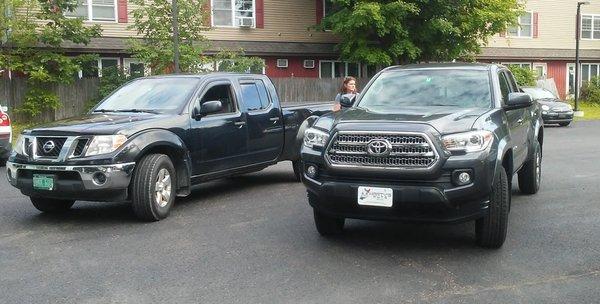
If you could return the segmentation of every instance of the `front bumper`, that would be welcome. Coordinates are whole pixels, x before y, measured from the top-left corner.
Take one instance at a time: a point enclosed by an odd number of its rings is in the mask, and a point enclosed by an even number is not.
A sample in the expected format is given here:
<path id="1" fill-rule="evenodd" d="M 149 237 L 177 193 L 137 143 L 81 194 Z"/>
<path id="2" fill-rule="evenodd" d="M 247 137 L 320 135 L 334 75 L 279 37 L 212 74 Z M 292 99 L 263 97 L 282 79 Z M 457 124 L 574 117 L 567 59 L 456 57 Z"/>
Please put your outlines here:
<path id="1" fill-rule="evenodd" d="M 542 118 L 545 124 L 551 124 L 567 122 L 571 122 L 573 119 L 573 112 L 559 112 L 561 113 L 553 112 L 549 112 L 546 114 L 542 114 Z"/>
<path id="2" fill-rule="evenodd" d="M 65 199 L 103 201 L 123 201 L 127 199 L 128 195 L 127 189 L 128 189 L 135 165 L 135 162 L 107 165 L 71 166 L 24 164 L 11 162 L 7 162 L 6 168 L 8 181 L 15 187 L 21 190 L 24 195 Z M 33 188 L 33 174 L 47 174 L 54 175 L 55 179 L 55 185 L 54 189 L 50 191 L 44 190 L 38 190 Z M 105 175 L 106 179 L 105 183 L 98 183 L 93 177 L 99 174 Z"/>
<path id="3" fill-rule="evenodd" d="M 453 156 L 447 159 L 439 172 L 428 176 L 410 176 L 400 173 L 371 173 L 361 168 L 356 168 L 356 175 L 349 172 L 338 172 L 331 168 L 321 161 L 320 153 L 303 149 L 302 157 L 304 165 L 303 181 L 308 190 L 318 198 L 311 203 L 312 207 L 329 216 L 359 219 L 451 223 L 468 221 L 479 218 L 485 215 L 489 206 L 489 197 L 493 181 L 493 175 L 495 163 L 490 153 L 484 152 L 474 155 Z M 358 190 L 359 186 L 391 188 L 393 192 L 393 207 L 375 207 L 358 205 Z M 456 186 L 452 180 L 452 173 L 456 170 L 472 170 L 473 182 L 463 186 Z M 314 178 L 310 178 L 306 172 L 307 165 L 317 165 L 319 174 Z"/>

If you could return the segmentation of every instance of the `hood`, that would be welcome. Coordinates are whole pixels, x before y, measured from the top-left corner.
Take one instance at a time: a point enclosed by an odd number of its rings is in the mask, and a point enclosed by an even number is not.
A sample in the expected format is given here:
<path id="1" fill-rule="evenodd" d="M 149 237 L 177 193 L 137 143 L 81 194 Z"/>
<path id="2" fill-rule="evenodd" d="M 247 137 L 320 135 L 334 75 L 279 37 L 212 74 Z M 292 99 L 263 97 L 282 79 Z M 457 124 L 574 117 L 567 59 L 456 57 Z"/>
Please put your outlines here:
<path id="1" fill-rule="evenodd" d="M 121 131 L 127 132 L 138 128 L 142 125 L 154 125 L 157 121 L 161 121 L 166 115 L 144 113 L 93 113 L 58 121 L 35 127 L 31 130 L 31 134 L 36 135 L 88 135 L 115 134 Z"/>
<path id="2" fill-rule="evenodd" d="M 413 124 L 426 124 L 434 128 L 441 134 L 446 134 L 470 131 L 474 123 L 481 115 L 491 110 L 484 108 L 467 108 L 445 107 L 408 107 L 399 111 L 384 113 L 357 107 L 354 107 L 349 109 L 325 116 L 320 119 L 315 126 L 327 130 L 331 130 L 334 125 L 349 123 L 383 123 L 387 124 L 394 123 L 398 123 L 397 127 L 398 131 L 402 131 L 402 124 L 408 123 Z"/>

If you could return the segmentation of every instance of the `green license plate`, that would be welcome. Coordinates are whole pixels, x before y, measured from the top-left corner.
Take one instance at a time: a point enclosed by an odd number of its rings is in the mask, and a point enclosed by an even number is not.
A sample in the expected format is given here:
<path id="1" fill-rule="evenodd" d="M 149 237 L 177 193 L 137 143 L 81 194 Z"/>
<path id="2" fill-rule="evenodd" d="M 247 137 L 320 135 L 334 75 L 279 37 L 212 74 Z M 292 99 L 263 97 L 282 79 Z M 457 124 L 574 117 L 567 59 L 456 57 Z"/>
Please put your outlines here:
<path id="1" fill-rule="evenodd" d="M 37 190 L 53 190 L 54 188 L 54 175 L 35 174 L 33 176 L 33 188 Z"/>

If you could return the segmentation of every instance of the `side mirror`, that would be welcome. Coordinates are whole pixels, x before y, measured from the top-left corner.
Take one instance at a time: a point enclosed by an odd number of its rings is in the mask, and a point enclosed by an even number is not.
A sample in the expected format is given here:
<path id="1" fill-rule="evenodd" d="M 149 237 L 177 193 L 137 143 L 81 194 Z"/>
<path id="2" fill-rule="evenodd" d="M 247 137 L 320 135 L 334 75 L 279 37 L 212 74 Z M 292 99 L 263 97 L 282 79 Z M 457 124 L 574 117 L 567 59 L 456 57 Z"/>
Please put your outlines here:
<path id="1" fill-rule="evenodd" d="M 344 94 L 346 95 L 342 95 L 340 100 L 340 104 L 342 108 L 347 108 L 352 107 L 356 99 L 356 95 L 354 94 Z"/>
<path id="2" fill-rule="evenodd" d="M 532 101 L 531 96 L 525 93 L 510 93 L 508 99 L 509 100 L 505 102 L 505 109 L 510 110 L 525 108 L 530 106 L 533 104 Z"/>
<path id="3" fill-rule="evenodd" d="M 195 107 L 194 110 L 193 116 L 197 119 L 207 115 L 219 112 L 223 109 L 222 101 L 216 100 L 214 101 L 209 101 L 205 102 L 200 105 Z"/>

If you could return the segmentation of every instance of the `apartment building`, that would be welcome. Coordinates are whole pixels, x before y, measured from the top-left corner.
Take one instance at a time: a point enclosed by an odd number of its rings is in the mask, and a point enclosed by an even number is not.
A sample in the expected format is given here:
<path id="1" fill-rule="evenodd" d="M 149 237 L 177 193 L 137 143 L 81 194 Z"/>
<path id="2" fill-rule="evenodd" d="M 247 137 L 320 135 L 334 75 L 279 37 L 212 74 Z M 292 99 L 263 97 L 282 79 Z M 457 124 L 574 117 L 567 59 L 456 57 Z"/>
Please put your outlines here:
<path id="1" fill-rule="evenodd" d="M 210 21 L 213 28 L 204 34 L 212 44 L 209 53 L 224 49 L 244 49 L 246 54 L 263 58 L 267 67 L 262 71 L 271 77 L 317 77 L 326 78 L 347 76 L 371 76 L 376 70 L 363 65 L 339 61 L 335 46 L 339 39 L 331 33 L 312 29 L 331 9 L 330 0 L 207 0 L 210 7 Z M 562 97 L 572 92 L 574 85 L 576 18 L 577 0 L 529 0 L 526 5 L 526 12 L 518 19 L 519 25 L 491 39 L 477 59 L 481 61 L 520 65 L 534 69 L 540 78 L 553 78 Z M 137 36 L 130 28 L 134 6 L 126 0 L 84 0 L 74 15 L 82 17 L 88 22 L 101 24 L 103 28 L 103 38 L 94 39 L 90 45 L 83 47 L 76 45 L 66 46 L 72 53 L 91 52 L 100 54 L 102 58 L 98 62 L 98 68 L 114 65 L 121 65 L 132 71 L 144 72 L 144 67 L 127 53 L 126 39 Z M 582 19 L 580 25 L 582 70 L 580 83 L 600 74 L 600 0 L 591 4 L 582 6 Z"/>
<path id="2" fill-rule="evenodd" d="M 243 49 L 247 55 L 256 56 L 264 59 L 266 67 L 263 72 L 272 77 L 342 77 L 347 75 L 362 76 L 372 75 L 375 71 L 359 64 L 339 61 L 335 46 L 338 39 L 331 33 L 313 29 L 328 11 L 330 5 L 322 0 L 207 0 L 210 7 L 210 21 L 213 28 L 204 34 L 210 42 L 210 48 L 207 53 L 213 53 L 222 49 L 233 50 Z M 103 37 L 95 39 L 87 46 L 75 45 L 65 45 L 68 51 L 74 53 L 90 52 L 100 54 L 98 69 L 109 66 L 118 65 L 142 74 L 145 67 L 127 53 L 127 38 L 136 37 L 136 32 L 128 28 L 132 21 L 132 12 L 136 7 L 126 0 L 85 0 L 72 15 L 84 18 L 88 23 L 101 24 L 103 29 Z"/>
<path id="3" fill-rule="evenodd" d="M 539 78 L 550 78 L 554 79 L 559 93 L 563 98 L 573 93 L 575 82 L 575 54 L 577 19 L 577 0 L 529 0 L 526 5 L 526 11 L 519 19 L 519 26 L 510 28 L 507 32 L 493 37 L 480 55 L 478 60 L 523 66 L 534 68 Z M 581 63 L 579 84 L 590 79 L 595 76 L 600 76 L 600 1 L 590 1 L 590 4 L 581 6 L 580 35 L 580 53 Z"/>

